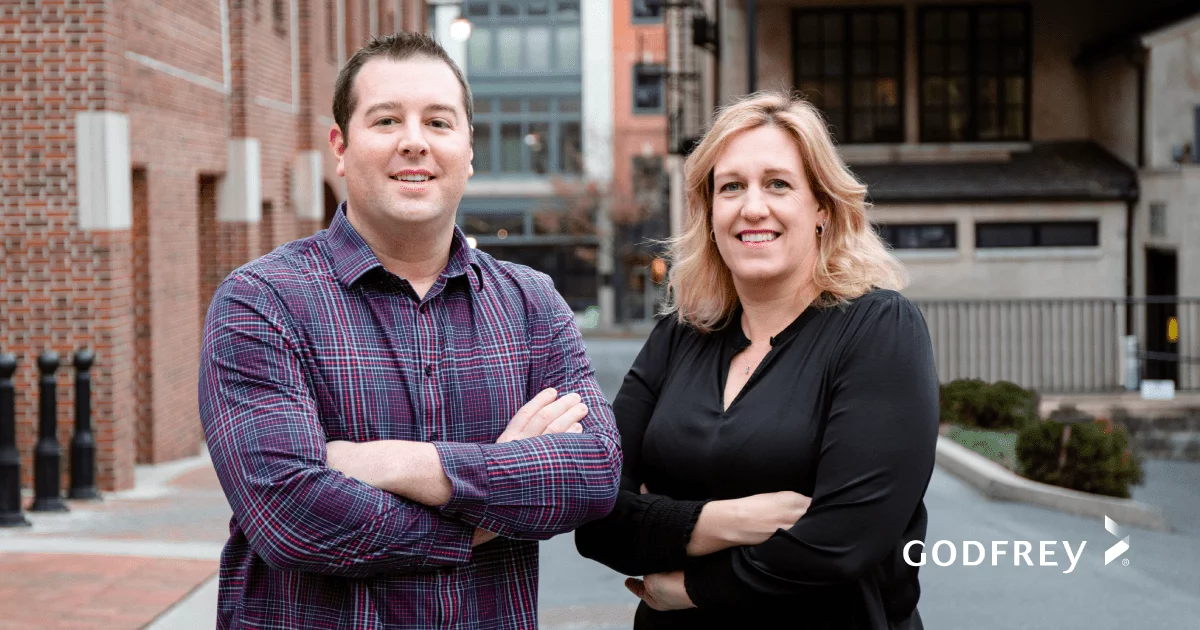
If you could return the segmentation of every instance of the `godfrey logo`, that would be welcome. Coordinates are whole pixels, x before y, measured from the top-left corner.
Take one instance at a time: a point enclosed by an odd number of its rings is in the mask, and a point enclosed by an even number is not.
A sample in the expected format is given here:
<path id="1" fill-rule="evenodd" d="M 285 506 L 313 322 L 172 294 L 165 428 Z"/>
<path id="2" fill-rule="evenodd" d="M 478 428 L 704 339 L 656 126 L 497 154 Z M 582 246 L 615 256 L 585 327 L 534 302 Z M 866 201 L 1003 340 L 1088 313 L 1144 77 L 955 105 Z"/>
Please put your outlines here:
<path id="1" fill-rule="evenodd" d="M 1105 552 L 1105 559 L 1104 564 L 1107 565 L 1126 552 L 1129 548 L 1129 536 L 1125 536 Z M 1109 533 L 1118 538 L 1121 538 L 1117 523 L 1105 514 L 1105 528 Z"/>
<path id="2" fill-rule="evenodd" d="M 930 559 L 936 566 L 947 566 L 955 564 L 961 555 L 962 566 L 980 566 L 990 558 L 991 567 L 999 565 L 1002 557 L 1011 554 L 1013 566 L 1060 566 L 1060 562 L 1054 558 L 1059 551 L 1059 544 L 1066 559 L 1066 569 L 1061 573 L 1069 574 L 1074 571 L 1086 545 L 1087 541 L 1079 541 L 1077 549 L 1068 541 L 1039 541 L 1036 545 L 1030 541 L 991 541 L 990 548 L 979 541 L 962 541 L 961 546 L 952 541 L 940 540 L 932 544 L 926 553 L 926 544 L 919 540 L 911 540 L 903 548 L 904 561 L 909 565 L 916 567 L 925 566 Z M 1104 516 L 1104 529 L 1121 540 L 1105 551 L 1105 566 L 1129 550 L 1129 536 L 1122 538 L 1117 525 L 1110 517 Z"/>

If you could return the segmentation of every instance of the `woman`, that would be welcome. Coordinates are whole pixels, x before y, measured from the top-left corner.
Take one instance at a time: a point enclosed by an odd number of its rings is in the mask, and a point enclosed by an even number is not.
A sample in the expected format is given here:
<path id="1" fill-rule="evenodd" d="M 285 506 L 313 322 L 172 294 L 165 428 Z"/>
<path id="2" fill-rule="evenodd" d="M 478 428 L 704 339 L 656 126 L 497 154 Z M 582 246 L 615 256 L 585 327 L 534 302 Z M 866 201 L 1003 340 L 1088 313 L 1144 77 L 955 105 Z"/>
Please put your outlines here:
<path id="1" fill-rule="evenodd" d="M 688 215 L 684 233 L 674 243 L 668 316 L 657 324 L 626 378 L 613 405 L 625 455 L 621 493 L 613 513 L 576 531 L 579 552 L 627 575 L 646 576 L 626 584 L 642 601 L 634 621 L 639 630 L 676 628 L 919 628 L 917 568 L 906 565 L 900 552 L 906 541 L 924 538 L 927 518 L 922 499 L 933 468 L 938 418 L 938 385 L 927 328 L 919 311 L 895 291 L 904 283 L 904 271 L 871 228 L 865 212 L 865 189 L 843 165 L 819 113 L 806 102 L 771 93 L 752 96 L 723 110 L 685 165 Z"/>

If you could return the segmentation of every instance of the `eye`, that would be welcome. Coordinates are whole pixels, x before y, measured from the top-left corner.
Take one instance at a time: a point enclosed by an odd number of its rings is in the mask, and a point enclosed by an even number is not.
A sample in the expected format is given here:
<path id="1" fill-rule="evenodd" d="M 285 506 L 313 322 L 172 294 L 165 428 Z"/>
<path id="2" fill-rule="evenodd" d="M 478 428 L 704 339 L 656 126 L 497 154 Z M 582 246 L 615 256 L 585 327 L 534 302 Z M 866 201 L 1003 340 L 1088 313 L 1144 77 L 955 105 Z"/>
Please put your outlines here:
<path id="1" fill-rule="evenodd" d="M 390 117 L 386 117 L 377 121 L 376 125 L 385 126 L 389 126 L 393 124 L 399 122 L 394 118 Z"/>
<path id="2" fill-rule="evenodd" d="M 443 119 L 434 119 L 430 124 L 438 128 L 449 129 L 451 126 L 449 122 Z"/>
<path id="3" fill-rule="evenodd" d="M 720 187 L 719 192 L 735 192 L 739 190 L 742 185 L 740 182 L 729 182 L 724 184 Z"/>
<path id="4" fill-rule="evenodd" d="M 773 179 L 767 184 L 770 188 L 778 190 L 785 190 L 791 187 L 787 182 L 779 179 Z"/>

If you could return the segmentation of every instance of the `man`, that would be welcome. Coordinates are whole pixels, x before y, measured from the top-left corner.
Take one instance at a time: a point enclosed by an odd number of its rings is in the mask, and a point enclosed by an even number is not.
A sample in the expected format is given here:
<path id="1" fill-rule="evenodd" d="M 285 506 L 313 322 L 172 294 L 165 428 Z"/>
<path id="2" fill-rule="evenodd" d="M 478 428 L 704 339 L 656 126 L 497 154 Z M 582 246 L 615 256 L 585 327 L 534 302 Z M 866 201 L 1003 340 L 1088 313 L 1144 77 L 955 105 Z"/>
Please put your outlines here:
<path id="1" fill-rule="evenodd" d="M 545 275 L 472 250 L 453 220 L 471 170 L 471 96 L 460 71 L 436 42 L 422 35 L 403 33 L 374 40 L 351 58 L 337 79 L 330 143 L 349 194 L 327 231 L 288 244 L 234 272 L 217 290 L 205 325 L 199 392 L 201 416 L 213 461 L 234 513 L 221 563 L 218 628 L 537 628 L 537 543 L 609 512 L 615 499 L 622 458 L 610 408 L 596 384 L 571 312 Z"/>

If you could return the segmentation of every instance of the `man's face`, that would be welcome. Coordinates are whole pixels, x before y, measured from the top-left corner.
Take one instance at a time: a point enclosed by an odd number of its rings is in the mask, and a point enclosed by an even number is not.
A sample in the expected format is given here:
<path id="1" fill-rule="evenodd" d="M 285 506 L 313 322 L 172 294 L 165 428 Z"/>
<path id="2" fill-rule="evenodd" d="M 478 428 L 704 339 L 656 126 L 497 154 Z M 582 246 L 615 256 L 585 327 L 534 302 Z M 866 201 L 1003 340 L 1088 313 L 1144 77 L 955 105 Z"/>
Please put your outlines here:
<path id="1" fill-rule="evenodd" d="M 400 225 L 428 224 L 453 218 L 472 172 L 471 132 L 463 105 L 463 91 L 450 67 L 438 59 L 414 58 L 398 61 L 376 57 L 362 66 L 354 82 L 358 102 L 348 121 L 348 145 L 336 124 L 330 132 L 330 143 L 338 158 L 337 173 L 346 179 L 350 214 L 379 232 Z"/>

